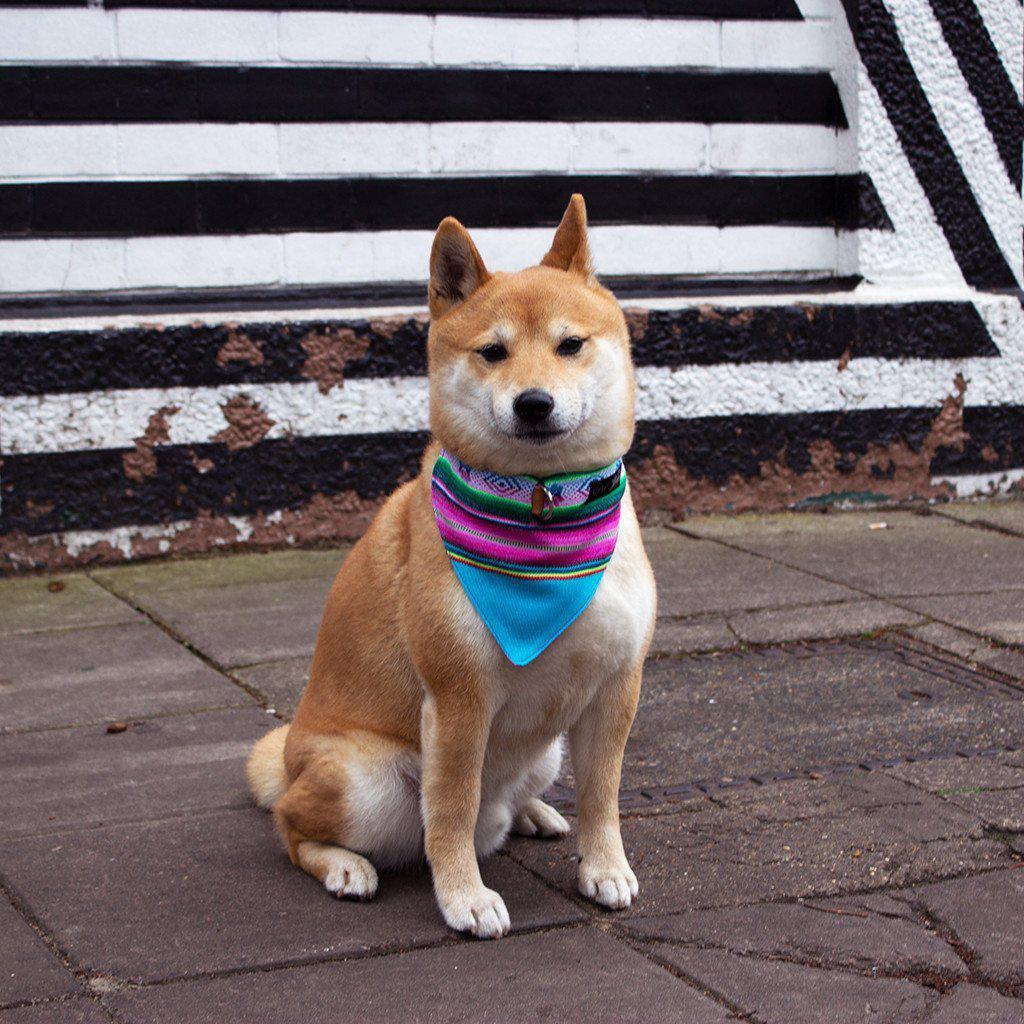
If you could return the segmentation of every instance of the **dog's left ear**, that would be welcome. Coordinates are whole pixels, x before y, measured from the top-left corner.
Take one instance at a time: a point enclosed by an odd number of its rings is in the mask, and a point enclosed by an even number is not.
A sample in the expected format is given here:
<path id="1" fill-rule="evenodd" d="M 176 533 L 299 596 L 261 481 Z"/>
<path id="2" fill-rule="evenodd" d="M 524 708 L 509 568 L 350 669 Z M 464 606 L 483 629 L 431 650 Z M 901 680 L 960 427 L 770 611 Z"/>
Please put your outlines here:
<path id="1" fill-rule="evenodd" d="M 558 227 L 550 249 L 541 261 L 541 265 L 563 270 L 593 281 L 594 275 L 591 255 L 587 237 L 587 217 L 585 203 L 582 195 L 577 193 L 572 195 Z"/>

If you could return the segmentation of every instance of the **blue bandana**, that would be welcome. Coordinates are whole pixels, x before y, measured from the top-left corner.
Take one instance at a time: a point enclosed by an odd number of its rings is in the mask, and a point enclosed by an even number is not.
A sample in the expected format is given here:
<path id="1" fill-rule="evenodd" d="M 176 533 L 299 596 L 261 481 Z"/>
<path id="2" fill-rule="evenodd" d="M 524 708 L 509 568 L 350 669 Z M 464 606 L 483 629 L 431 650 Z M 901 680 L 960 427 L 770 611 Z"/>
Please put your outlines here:
<path id="1" fill-rule="evenodd" d="M 617 542 L 621 500 L 627 483 L 621 461 L 593 472 L 564 474 L 543 479 L 527 476 L 506 476 L 472 469 L 450 454 L 442 451 L 432 473 L 432 495 L 435 518 L 454 571 L 467 596 L 506 655 L 517 667 L 531 662 L 586 609 L 597 590 Z"/>

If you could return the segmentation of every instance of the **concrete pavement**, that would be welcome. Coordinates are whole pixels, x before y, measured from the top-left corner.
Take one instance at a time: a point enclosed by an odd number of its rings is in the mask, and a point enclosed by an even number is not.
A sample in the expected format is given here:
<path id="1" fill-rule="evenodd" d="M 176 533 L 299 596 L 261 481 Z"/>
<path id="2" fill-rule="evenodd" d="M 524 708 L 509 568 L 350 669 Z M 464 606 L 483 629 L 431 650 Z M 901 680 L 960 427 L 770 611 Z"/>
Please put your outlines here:
<path id="1" fill-rule="evenodd" d="M 252 740 L 290 714 L 301 691 L 327 587 L 346 551 L 290 551 L 170 561 L 0 584 L 0 1024 L 123 1022 L 572 1021 L 952 1024 L 1024 1022 L 1024 508 L 1010 503 L 935 507 L 928 515 L 902 511 L 698 518 L 645 531 L 660 591 L 660 618 L 621 785 L 625 841 L 641 884 L 640 900 L 625 914 L 604 913 L 576 896 L 573 842 L 515 841 L 484 865 L 485 880 L 506 896 L 515 932 L 501 943 L 477 944 L 448 933 L 436 913 L 426 871 L 383 876 L 379 898 L 367 904 L 337 902 L 286 862 L 267 816 L 250 806 L 240 770 Z M 568 769 L 551 798 L 572 815 L 572 780 Z"/>

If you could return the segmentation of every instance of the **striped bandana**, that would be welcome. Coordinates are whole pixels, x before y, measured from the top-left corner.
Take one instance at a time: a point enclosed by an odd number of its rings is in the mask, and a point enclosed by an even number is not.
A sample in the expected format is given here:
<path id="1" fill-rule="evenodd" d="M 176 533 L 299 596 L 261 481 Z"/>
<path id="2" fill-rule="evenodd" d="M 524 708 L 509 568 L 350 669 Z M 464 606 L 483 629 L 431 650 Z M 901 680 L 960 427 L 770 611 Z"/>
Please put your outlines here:
<path id="1" fill-rule="evenodd" d="M 626 480 L 621 460 L 596 471 L 564 474 L 543 479 L 527 476 L 506 476 L 473 469 L 443 450 L 435 462 L 432 477 L 432 499 L 436 522 L 456 576 L 472 604 L 508 658 L 518 667 L 530 663 L 584 611 L 596 592 L 615 547 Z"/>

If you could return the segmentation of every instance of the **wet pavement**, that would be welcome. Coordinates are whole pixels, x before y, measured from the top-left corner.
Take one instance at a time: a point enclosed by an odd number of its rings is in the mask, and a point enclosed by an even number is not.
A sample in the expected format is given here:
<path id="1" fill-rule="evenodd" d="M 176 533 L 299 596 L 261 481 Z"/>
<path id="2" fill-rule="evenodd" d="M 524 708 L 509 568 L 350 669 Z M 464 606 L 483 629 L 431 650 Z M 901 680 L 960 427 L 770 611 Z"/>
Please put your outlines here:
<path id="1" fill-rule="evenodd" d="M 379 897 L 367 904 L 338 902 L 288 863 L 267 816 L 250 805 L 241 768 L 253 739 L 289 716 L 304 684 L 324 597 L 346 550 L 273 552 L 175 561 L 0 583 L 0 1024 L 171 1022 L 668 1022 L 1010 1024 L 1024 1022 L 1024 524 L 1024 502 L 939 507 L 924 515 L 902 511 L 698 518 L 645 531 L 659 586 L 661 614 L 622 780 L 623 833 L 642 891 L 630 911 L 614 915 L 577 896 L 573 842 L 515 841 L 484 864 L 484 880 L 506 896 L 514 934 L 497 944 L 468 941 L 444 928 L 424 870 L 382 876 Z M 550 797 L 573 819 L 572 777 L 568 770 Z"/>

